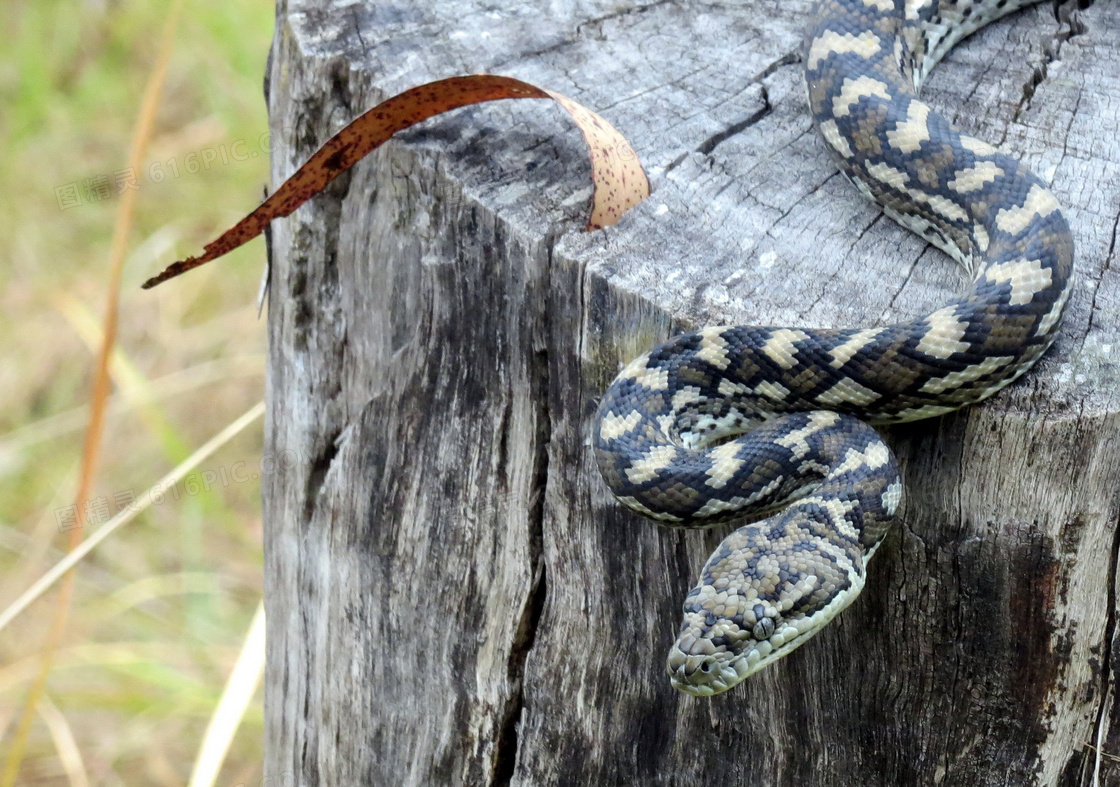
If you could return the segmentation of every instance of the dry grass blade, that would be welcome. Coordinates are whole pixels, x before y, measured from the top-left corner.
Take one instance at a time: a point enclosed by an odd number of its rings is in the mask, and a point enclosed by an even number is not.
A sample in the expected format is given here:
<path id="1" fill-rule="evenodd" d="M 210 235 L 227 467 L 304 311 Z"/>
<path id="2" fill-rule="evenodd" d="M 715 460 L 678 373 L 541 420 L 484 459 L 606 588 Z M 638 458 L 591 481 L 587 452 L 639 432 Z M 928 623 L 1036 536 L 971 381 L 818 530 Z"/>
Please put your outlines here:
<path id="1" fill-rule="evenodd" d="M 220 574 L 204 572 L 179 572 L 144 577 L 114 592 L 106 599 L 106 603 L 96 616 L 99 621 L 105 621 L 117 616 L 124 612 L 149 602 L 174 596 L 192 594 L 197 595 L 218 593 L 221 586 Z"/>
<path id="2" fill-rule="evenodd" d="M 26 536 L 26 540 L 18 547 L 24 557 L 17 569 L 6 574 L 0 582 L 0 604 L 6 604 L 18 594 L 18 589 L 25 587 L 38 572 L 49 556 L 56 551 L 52 543 L 53 537 L 57 532 L 57 521 L 55 512 L 68 501 L 72 500 L 77 478 L 77 463 L 75 460 L 67 470 L 59 474 L 53 493 L 48 504 L 38 518 L 33 530 Z M 0 709 L 0 731 L 7 728 L 4 722 L 4 709 Z"/>
<path id="3" fill-rule="evenodd" d="M 1082 745 L 1098 754 L 1102 758 L 1115 762 L 1120 762 L 1120 756 L 1119 756 L 1102 751 L 1096 746 L 1090 743 L 1082 741 Z"/>
<path id="4" fill-rule="evenodd" d="M 147 427 L 153 436 L 163 445 L 166 456 L 172 462 L 179 462 L 189 454 L 188 447 L 172 427 L 163 410 L 157 403 L 151 389 L 151 383 L 120 347 L 114 347 L 111 353 L 108 369 L 110 377 L 116 388 L 131 403 L 140 419 Z M 57 293 L 51 297 L 56 309 L 61 312 L 83 341 L 96 353 L 104 346 L 104 338 L 94 314 L 78 299 L 66 293 Z"/>
<path id="5" fill-rule="evenodd" d="M 253 354 L 215 359 L 150 380 L 146 388 L 136 391 L 122 391 L 110 397 L 107 415 L 118 415 L 131 411 L 136 407 L 192 391 L 202 387 L 240 377 L 260 376 L 264 373 L 265 355 Z M 80 428 L 85 422 L 89 412 L 84 408 L 76 408 L 49 416 L 0 436 L 0 460 L 41 442 L 59 437 Z M 0 464 L 0 474 L 6 471 Z"/>
<path id="6" fill-rule="evenodd" d="M 465 106 L 501 99 L 553 98 L 572 116 L 590 149 L 594 194 L 587 229 L 597 229 L 615 224 L 625 212 L 649 195 L 649 182 L 632 147 L 616 129 L 598 115 L 565 96 L 512 78 L 493 75 L 457 76 L 414 87 L 370 109 L 335 135 L 255 210 L 206 247 L 202 255 L 176 262 L 141 286 L 147 289 L 228 253 L 261 234 L 272 219 L 287 216 L 324 188 L 327 184 L 395 134 L 433 116 Z"/>
<path id="7" fill-rule="evenodd" d="M 90 418 L 85 437 L 76 503 L 79 511 L 92 494 L 104 428 L 106 403 L 110 392 L 109 365 L 117 333 L 120 282 L 135 208 L 136 190 L 128 189 L 123 194 L 117 211 L 112 240 L 102 343 L 90 398 Z M 38 702 L 45 690 L 53 655 L 64 635 L 74 584 L 70 576 L 60 589 L 54 618 L 43 652 L 40 672 L 30 688 L 0 780 L 1 787 L 12 787 L 17 778 Z M 182 0 L 176 0 L 169 10 L 157 59 L 146 85 L 130 150 L 129 164 L 136 172 L 142 166 L 170 60 Z M 73 550 L 80 538 L 79 530 L 73 529 L 68 543 Z"/>
<path id="8" fill-rule="evenodd" d="M 264 413 L 264 403 L 260 402 L 249 410 L 198 449 L 194 453 L 142 494 L 130 505 L 106 523 L 67 555 L 0 614 L 0 631 L 37 599 L 91 551 L 115 531 L 152 505 L 154 499 L 176 484 L 202 462 Z"/>
<path id="9" fill-rule="evenodd" d="M 1102 764 L 1105 760 L 1115 763 L 1120 763 L 1120 756 L 1115 755 L 1104 751 L 1100 748 L 1101 740 L 1103 736 L 1103 724 L 1097 729 L 1097 746 L 1086 741 L 1082 741 L 1082 745 L 1094 752 L 1094 766 L 1092 780 L 1093 787 L 1099 787 L 1100 783 L 1100 772 Z"/>
<path id="10" fill-rule="evenodd" d="M 265 658 L 265 615 L 262 601 L 258 606 L 234 668 L 229 677 L 220 700 L 210 720 L 198 755 L 194 765 L 188 787 L 211 787 L 215 782 L 235 734 L 258 686 L 263 673 Z"/>
<path id="11" fill-rule="evenodd" d="M 104 674 L 114 671 L 131 674 L 133 681 L 150 685 L 159 683 L 162 679 L 143 669 L 145 664 L 157 664 L 162 666 L 187 662 L 189 654 L 180 643 L 124 640 L 112 642 L 82 642 L 60 648 L 58 652 L 56 670 L 73 670 L 96 668 Z M 0 667 L 0 696 L 6 695 L 35 674 L 37 665 L 35 656 L 30 656 Z M 214 658 L 227 658 L 231 649 L 212 645 L 208 650 Z"/>
<path id="12" fill-rule="evenodd" d="M 39 703 L 38 712 L 47 727 L 71 787 L 89 787 L 90 780 L 74 735 L 65 717 L 45 693 Z"/>

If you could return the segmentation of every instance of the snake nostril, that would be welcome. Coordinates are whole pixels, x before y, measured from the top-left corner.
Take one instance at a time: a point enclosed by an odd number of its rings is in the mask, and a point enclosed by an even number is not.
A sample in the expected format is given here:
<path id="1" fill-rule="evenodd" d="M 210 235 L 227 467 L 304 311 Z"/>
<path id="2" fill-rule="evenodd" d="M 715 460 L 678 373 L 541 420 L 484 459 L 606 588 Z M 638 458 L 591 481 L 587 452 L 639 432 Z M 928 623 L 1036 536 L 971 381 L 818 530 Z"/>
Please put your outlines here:
<path id="1" fill-rule="evenodd" d="M 710 671 L 711 667 L 710 667 L 709 663 L 705 662 L 700 666 L 700 670 L 705 673 L 711 672 Z"/>

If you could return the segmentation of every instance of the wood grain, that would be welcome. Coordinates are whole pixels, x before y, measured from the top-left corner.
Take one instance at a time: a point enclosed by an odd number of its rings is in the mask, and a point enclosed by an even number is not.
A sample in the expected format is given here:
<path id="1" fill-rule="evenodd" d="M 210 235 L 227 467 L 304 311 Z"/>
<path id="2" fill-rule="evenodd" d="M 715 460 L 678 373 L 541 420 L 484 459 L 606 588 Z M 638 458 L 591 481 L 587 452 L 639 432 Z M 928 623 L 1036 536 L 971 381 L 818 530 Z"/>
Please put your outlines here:
<path id="1" fill-rule="evenodd" d="M 1025 159 L 1065 204 L 1078 247 L 1077 282 L 1057 345 L 1030 374 L 982 407 L 888 432 L 903 463 L 907 497 L 901 521 L 877 555 L 862 598 L 808 645 L 728 694 L 701 701 L 672 691 L 663 667 L 685 592 L 725 529 L 681 535 L 636 518 L 611 501 L 587 444 L 596 400 L 623 363 L 679 330 L 713 322 L 834 327 L 881 325 L 947 303 L 965 282 L 947 258 L 884 217 L 838 174 L 809 120 L 798 52 L 808 1 L 500 3 L 453 0 L 423 4 L 280 0 L 268 87 L 276 184 L 354 115 L 411 85 L 461 72 L 503 73 L 562 92 L 602 114 L 631 141 L 651 174 L 655 193 L 611 230 L 585 234 L 589 167 L 578 137 L 557 130 L 557 107 L 529 102 L 464 109 L 402 134 L 273 229 L 267 443 L 276 470 L 266 476 L 266 775 L 282 784 L 1073 785 L 1120 784 L 1120 742 L 1116 692 L 1116 583 L 1120 494 L 1120 272 L 1115 264 L 1120 188 L 1120 6 L 1039 5 L 967 40 L 933 73 L 923 96 L 967 131 Z"/>

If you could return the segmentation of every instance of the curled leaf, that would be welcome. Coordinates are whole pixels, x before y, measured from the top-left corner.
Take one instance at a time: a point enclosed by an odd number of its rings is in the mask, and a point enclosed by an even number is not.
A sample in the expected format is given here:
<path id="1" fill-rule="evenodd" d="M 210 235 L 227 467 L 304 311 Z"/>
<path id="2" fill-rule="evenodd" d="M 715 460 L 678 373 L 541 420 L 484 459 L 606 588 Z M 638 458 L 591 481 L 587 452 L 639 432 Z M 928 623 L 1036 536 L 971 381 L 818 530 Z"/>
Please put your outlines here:
<path id="1" fill-rule="evenodd" d="M 622 135 L 601 117 L 563 95 L 508 77 L 489 75 L 457 76 L 414 87 L 368 110 L 335 135 L 254 211 L 205 247 L 204 254 L 176 262 L 143 284 L 145 290 L 223 255 L 258 236 L 272 219 L 287 216 L 326 187 L 328 183 L 397 133 L 431 117 L 464 106 L 500 99 L 553 98 L 572 116 L 590 150 L 594 191 L 588 231 L 612 225 L 629 209 L 649 195 L 649 182 L 632 148 Z"/>

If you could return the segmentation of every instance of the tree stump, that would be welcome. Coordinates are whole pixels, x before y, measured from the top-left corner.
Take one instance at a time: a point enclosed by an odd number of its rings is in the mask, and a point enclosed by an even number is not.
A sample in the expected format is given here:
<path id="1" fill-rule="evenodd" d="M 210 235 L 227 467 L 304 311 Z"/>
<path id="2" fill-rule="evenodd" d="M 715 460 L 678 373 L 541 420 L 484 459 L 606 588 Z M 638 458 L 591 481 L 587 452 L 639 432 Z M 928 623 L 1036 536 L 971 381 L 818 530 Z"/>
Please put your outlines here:
<path id="1" fill-rule="evenodd" d="M 606 232 L 582 232 L 591 191 L 586 152 L 572 123 L 552 102 L 502 102 L 457 111 L 401 134 L 289 218 L 274 223 L 272 237 L 266 479 L 266 775 L 277 785 L 561 784 L 942 785 L 1120 784 L 1120 709 L 1115 692 L 1117 535 L 1120 518 L 1120 270 L 1115 266 L 1120 197 L 1120 5 L 1041 4 L 995 24 L 956 48 L 935 71 L 922 95 L 967 131 L 1026 161 L 1063 202 L 1077 242 L 1076 285 L 1058 342 L 1032 372 L 983 406 L 888 431 L 902 464 L 907 500 L 857 602 L 806 646 L 730 692 L 705 701 L 673 692 L 663 666 L 688 588 L 726 529 L 684 533 L 659 528 L 615 504 L 595 469 L 588 436 L 597 399 L 624 363 L 678 331 L 718 322 L 831 327 L 877 326 L 937 309 L 965 287 L 964 275 L 944 256 L 887 219 L 840 176 L 810 121 L 799 54 L 809 0 L 505 3 L 450 0 L 422 4 L 279 0 L 268 87 L 276 184 L 358 113 L 415 84 L 460 73 L 504 73 L 562 92 L 604 115 L 633 143 L 653 181 L 654 195 Z"/>

